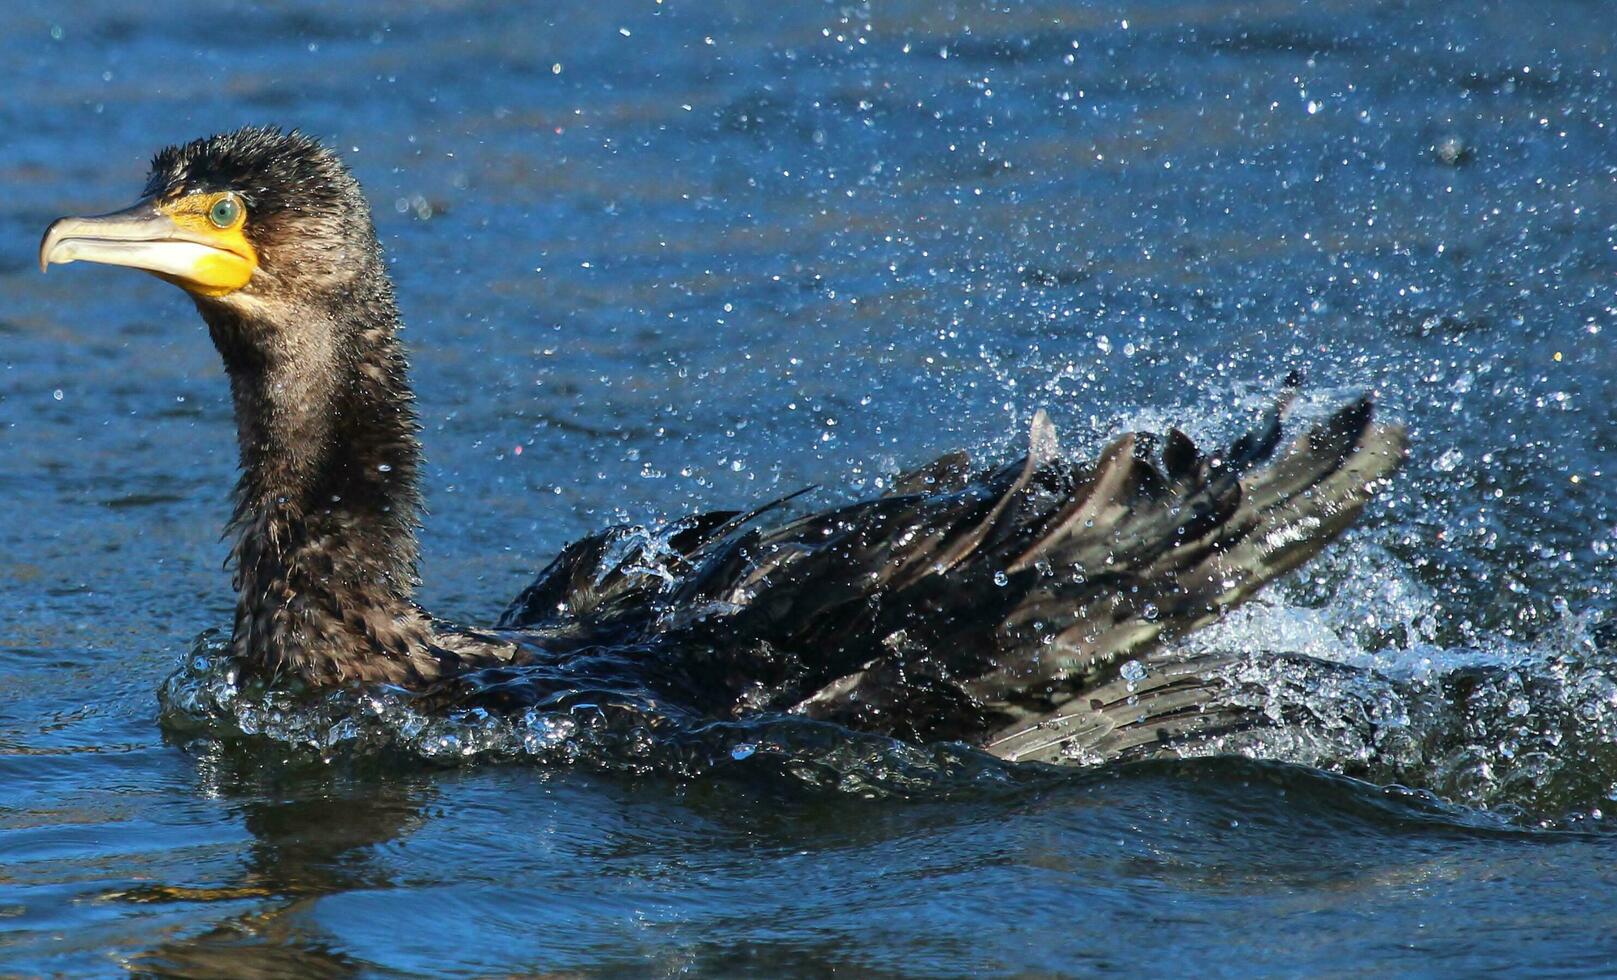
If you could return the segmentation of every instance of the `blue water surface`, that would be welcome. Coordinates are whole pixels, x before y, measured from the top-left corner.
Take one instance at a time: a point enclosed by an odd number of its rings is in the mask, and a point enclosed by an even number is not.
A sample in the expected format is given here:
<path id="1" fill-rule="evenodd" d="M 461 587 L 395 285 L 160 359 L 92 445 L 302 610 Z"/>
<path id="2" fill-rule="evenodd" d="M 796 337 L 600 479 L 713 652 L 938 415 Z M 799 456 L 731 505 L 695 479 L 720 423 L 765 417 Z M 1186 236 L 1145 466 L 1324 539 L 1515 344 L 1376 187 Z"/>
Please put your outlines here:
<path id="1" fill-rule="evenodd" d="M 1591 0 L 1025 3 L 451 2 L 64 4 L 18 0 L 0 15 L 0 816 L 0 971 L 7 974 L 960 976 L 1065 974 L 1610 973 L 1617 965 L 1617 683 L 1617 488 L 1617 9 Z M 856 744 L 833 752 L 738 742 L 726 762 L 698 771 L 488 747 L 468 728 L 374 752 L 322 751 L 296 719 L 263 716 L 270 737 L 234 738 L 158 720 L 158 688 L 233 608 L 220 540 L 236 453 L 223 372 L 188 299 L 129 270 L 35 267 L 38 236 L 55 216 L 111 210 L 133 200 L 156 148 L 251 122 L 297 126 L 338 147 L 368 190 L 408 324 L 428 458 L 422 602 L 449 619 L 486 624 L 562 544 L 613 521 L 652 522 L 822 484 L 825 501 L 874 492 L 877 479 L 950 448 L 1009 455 L 1043 407 L 1078 453 L 1129 427 L 1179 424 L 1203 438 L 1230 434 L 1294 367 L 1308 374 L 1305 415 L 1367 388 L 1412 431 L 1414 453 L 1394 488 L 1341 544 L 1199 643 L 1252 655 L 1295 651 L 1373 669 L 1416 693 L 1353 695 L 1362 726 L 1325 744 L 1269 743 L 1232 757 L 1069 772 L 1001 768 L 964 750 Z"/>

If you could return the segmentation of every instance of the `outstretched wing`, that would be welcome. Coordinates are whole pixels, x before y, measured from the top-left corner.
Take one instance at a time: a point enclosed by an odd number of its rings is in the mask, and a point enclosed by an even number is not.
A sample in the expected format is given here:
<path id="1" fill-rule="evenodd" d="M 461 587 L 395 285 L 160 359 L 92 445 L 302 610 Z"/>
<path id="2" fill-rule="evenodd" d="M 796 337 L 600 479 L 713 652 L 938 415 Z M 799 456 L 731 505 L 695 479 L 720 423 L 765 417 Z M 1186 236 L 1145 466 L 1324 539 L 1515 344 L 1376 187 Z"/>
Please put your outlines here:
<path id="1" fill-rule="evenodd" d="M 1273 578 L 1308 559 L 1351 522 L 1404 454 L 1402 430 L 1373 424 L 1370 402 L 1361 398 L 1279 452 L 1283 401 L 1224 452 L 1203 455 L 1183 433 L 1125 435 L 1087 466 L 1062 459 L 1051 423 L 1039 414 L 1024 458 L 975 476 L 964 454 L 952 454 L 898 479 L 887 496 L 763 528 L 757 518 L 779 504 L 746 514 L 726 512 L 687 519 L 666 535 L 625 545 L 635 532 L 619 528 L 570 547 L 502 619 L 502 626 L 580 630 L 638 625 L 667 641 L 668 676 L 681 678 L 682 693 L 714 711 L 786 710 L 917 739 L 966 738 L 1015 758 L 1037 741 L 1040 759 L 1117 744 L 1119 706 L 1088 695 L 1131 683 L 1117 674 L 1128 655 L 1205 624 Z M 1195 670 L 1177 671 L 1170 691 L 1129 702 L 1128 744 L 1227 724 Z M 1020 737 L 1039 725 L 1060 739 Z"/>

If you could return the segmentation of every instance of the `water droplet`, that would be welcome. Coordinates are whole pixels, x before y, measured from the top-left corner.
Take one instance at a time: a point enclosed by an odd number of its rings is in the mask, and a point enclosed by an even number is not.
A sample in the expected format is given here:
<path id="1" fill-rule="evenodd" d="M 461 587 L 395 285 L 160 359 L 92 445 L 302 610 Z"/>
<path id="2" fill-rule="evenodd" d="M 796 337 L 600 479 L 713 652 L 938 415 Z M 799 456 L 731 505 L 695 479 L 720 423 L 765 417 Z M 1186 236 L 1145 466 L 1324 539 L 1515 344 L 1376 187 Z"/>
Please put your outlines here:
<path id="1" fill-rule="evenodd" d="M 1433 469 L 1439 472 L 1453 472 L 1464 461 L 1464 452 L 1457 447 L 1453 447 L 1444 452 L 1432 465 Z"/>

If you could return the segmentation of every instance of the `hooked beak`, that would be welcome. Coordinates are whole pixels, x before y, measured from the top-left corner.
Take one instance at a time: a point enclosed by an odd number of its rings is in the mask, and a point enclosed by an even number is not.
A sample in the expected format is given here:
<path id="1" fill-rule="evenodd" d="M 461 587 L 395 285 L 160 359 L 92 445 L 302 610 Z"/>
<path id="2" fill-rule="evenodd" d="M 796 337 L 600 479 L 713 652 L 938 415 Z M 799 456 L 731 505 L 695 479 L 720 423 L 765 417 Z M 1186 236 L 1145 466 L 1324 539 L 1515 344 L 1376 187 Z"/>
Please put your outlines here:
<path id="1" fill-rule="evenodd" d="M 144 200 L 123 211 L 91 217 L 63 217 L 50 225 L 41 242 L 39 258 L 42 273 L 49 265 L 84 261 L 143 269 L 199 295 L 218 297 L 244 287 L 257 265 L 256 255 L 239 231 L 221 231 L 192 220 L 181 222 L 154 201 Z"/>

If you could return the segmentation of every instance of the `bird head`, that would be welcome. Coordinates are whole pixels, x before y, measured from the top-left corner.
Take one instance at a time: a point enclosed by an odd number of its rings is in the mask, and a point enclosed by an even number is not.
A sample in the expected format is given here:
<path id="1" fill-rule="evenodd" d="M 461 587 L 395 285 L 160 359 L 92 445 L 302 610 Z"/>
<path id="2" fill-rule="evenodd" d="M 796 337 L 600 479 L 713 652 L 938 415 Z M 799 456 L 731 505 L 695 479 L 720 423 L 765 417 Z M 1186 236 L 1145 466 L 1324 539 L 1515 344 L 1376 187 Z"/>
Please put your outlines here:
<path id="1" fill-rule="evenodd" d="M 122 211 L 91 217 L 65 217 L 53 223 L 43 236 L 39 256 L 41 267 L 81 261 L 140 268 L 184 289 L 203 306 L 246 307 L 269 300 L 309 302 L 324 295 L 340 295 L 355 277 L 370 272 L 378 250 L 367 203 L 356 182 L 335 154 L 302 133 L 249 127 L 162 149 L 154 158 L 144 190 L 137 202 Z"/>

